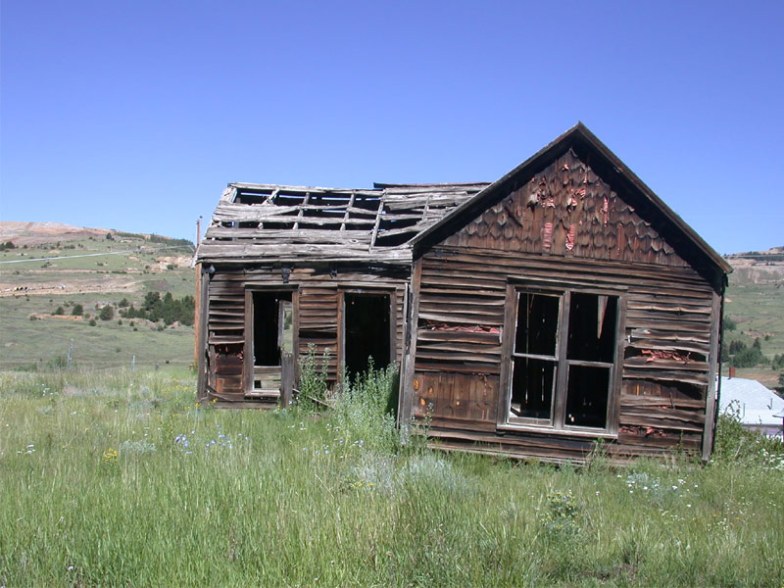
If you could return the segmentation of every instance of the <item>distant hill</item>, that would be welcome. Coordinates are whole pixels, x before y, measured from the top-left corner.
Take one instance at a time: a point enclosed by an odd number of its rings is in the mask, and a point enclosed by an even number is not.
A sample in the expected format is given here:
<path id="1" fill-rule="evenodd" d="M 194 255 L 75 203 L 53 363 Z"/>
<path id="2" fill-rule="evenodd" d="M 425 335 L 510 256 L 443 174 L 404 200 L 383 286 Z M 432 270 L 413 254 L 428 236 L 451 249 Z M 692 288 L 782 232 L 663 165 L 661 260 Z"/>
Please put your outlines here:
<path id="1" fill-rule="evenodd" d="M 36 245 L 58 241 L 69 241 L 94 237 L 104 237 L 109 231 L 101 229 L 77 227 L 60 223 L 46 222 L 40 223 L 28 222 L 0 221 L 0 242 L 13 244 L 17 247 Z"/>
<path id="2" fill-rule="evenodd" d="M 734 274 L 733 279 L 738 282 L 767 283 L 784 283 L 784 247 L 776 247 L 766 251 L 748 252 L 729 255 L 724 257 L 733 265 Z"/>
<path id="3" fill-rule="evenodd" d="M 67 362 L 79 365 L 100 367 L 169 364 L 189 365 L 193 360 L 193 328 L 176 323 L 168 326 L 143 319 L 125 319 L 121 317 L 132 304 L 137 309 L 142 306 L 148 293 L 158 292 L 162 298 L 168 293 L 177 300 L 194 295 L 193 242 L 151 234 L 137 234 L 108 229 L 76 227 L 57 223 L 31 223 L 2 221 L 0 228 L 0 369 L 41 369 Z"/>
<path id="4" fill-rule="evenodd" d="M 0 243 L 5 244 L 9 242 L 18 247 L 52 244 L 96 238 L 140 240 L 144 242 L 159 243 L 182 247 L 193 251 L 194 245 L 191 241 L 166 237 L 152 233 L 148 234 L 142 234 L 119 231 L 115 229 L 92 228 L 80 227 L 54 222 L 34 222 L 0 221 Z"/>
<path id="5" fill-rule="evenodd" d="M 730 259 L 737 258 L 779 258 L 774 261 L 784 261 L 784 246 L 776 247 L 763 251 L 752 251 L 727 255 L 726 258 Z"/>

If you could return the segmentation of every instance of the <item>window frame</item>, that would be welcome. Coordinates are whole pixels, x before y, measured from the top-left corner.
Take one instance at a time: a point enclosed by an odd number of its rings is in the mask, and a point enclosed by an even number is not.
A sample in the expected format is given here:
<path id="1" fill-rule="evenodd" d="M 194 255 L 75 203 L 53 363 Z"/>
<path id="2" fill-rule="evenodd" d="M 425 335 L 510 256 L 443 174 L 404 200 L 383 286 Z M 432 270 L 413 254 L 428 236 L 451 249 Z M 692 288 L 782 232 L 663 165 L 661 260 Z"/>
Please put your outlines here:
<path id="1" fill-rule="evenodd" d="M 521 280 L 509 282 L 507 286 L 504 323 L 504 335 L 502 351 L 501 392 L 499 399 L 497 426 L 499 430 L 561 433 L 573 436 L 585 436 L 597 438 L 616 438 L 618 433 L 618 419 L 624 343 L 623 335 L 625 326 L 626 302 L 626 287 L 597 287 L 593 284 L 573 283 L 562 283 L 546 280 Z M 569 314 L 572 294 L 582 294 L 613 297 L 617 300 L 616 311 L 615 340 L 612 362 L 568 358 Z M 566 422 L 570 367 L 603 367 L 609 370 L 609 377 L 605 427 L 594 427 L 582 425 L 572 425 Z M 558 320 L 554 355 L 518 352 L 515 348 L 517 334 L 520 293 L 558 297 Z M 515 415 L 511 408 L 515 358 L 520 359 L 527 358 L 555 363 L 550 418 L 523 417 Z"/>

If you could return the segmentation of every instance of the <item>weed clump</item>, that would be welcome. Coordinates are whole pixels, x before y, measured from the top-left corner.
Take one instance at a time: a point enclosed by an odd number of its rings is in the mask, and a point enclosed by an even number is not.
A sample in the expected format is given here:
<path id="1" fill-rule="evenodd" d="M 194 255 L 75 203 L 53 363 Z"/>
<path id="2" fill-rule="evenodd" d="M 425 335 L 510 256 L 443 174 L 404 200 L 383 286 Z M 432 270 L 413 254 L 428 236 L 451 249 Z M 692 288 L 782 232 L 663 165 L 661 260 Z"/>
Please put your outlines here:
<path id="1" fill-rule="evenodd" d="M 755 465 L 784 471 L 784 443 L 781 439 L 767 436 L 745 429 L 740 422 L 740 414 L 739 407 L 731 405 L 724 414 L 719 415 L 713 457 L 713 464 Z"/>

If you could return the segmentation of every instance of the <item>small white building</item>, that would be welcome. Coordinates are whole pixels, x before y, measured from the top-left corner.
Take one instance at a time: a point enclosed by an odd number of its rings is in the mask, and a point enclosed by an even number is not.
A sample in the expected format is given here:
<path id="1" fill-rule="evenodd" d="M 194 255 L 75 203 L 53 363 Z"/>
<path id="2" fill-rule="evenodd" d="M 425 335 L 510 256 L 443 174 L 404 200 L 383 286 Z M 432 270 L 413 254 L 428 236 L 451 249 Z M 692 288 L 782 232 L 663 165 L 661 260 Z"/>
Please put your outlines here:
<path id="1" fill-rule="evenodd" d="M 782 414 L 784 414 L 784 400 L 759 382 L 751 379 L 721 377 L 720 408 L 720 413 L 736 414 L 744 427 L 769 436 L 782 436 Z"/>

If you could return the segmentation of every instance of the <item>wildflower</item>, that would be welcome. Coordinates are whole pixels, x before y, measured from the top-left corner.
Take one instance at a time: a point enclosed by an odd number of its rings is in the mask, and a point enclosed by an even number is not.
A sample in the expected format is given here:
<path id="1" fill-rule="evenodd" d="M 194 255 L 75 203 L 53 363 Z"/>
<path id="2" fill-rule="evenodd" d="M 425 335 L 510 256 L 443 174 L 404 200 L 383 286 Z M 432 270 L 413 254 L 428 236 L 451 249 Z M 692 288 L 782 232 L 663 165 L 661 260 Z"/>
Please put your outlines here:
<path id="1" fill-rule="evenodd" d="M 117 450 L 113 448 L 108 448 L 103 452 L 102 461 L 105 463 L 109 463 L 113 462 L 117 460 L 119 454 Z"/>

